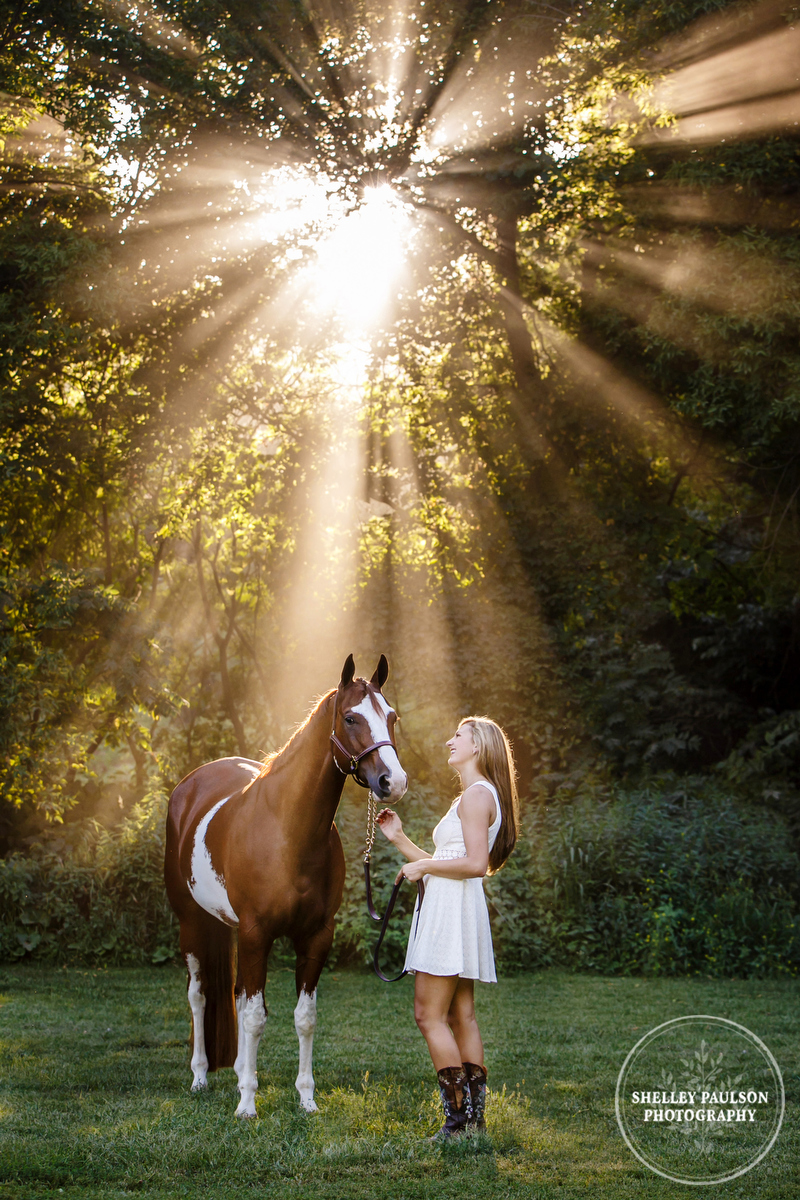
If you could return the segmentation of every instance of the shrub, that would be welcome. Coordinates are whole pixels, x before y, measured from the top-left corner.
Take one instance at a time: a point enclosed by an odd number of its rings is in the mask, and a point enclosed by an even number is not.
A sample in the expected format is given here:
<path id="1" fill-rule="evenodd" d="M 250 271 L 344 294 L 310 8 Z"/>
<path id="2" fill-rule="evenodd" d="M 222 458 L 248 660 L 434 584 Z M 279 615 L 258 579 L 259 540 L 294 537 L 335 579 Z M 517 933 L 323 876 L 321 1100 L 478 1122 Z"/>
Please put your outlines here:
<path id="1" fill-rule="evenodd" d="M 797 892 L 800 864 L 780 815 L 732 799 L 707 780 L 693 780 L 598 796 L 587 783 L 584 796 L 569 803 L 530 806 L 524 816 L 522 838 L 502 872 L 486 880 L 498 967 L 507 972 L 557 964 L 612 973 L 767 975 L 797 972 L 800 956 Z M 26 856 L 15 854 L 0 862 L 0 957 L 6 960 L 24 957 L 109 963 L 165 961 L 177 955 L 177 927 L 165 897 L 162 874 L 166 796 L 152 792 L 112 831 L 87 821 L 68 827 L 69 836 L 42 841 Z M 330 964 L 369 963 L 378 930 L 366 914 L 361 863 L 364 834 L 364 808 L 361 796 L 345 798 L 337 817 L 349 870 Z M 401 965 L 416 891 L 405 887 L 384 946 L 382 965 L 394 971 Z M 399 865 L 397 852 L 378 835 L 372 857 L 374 899 L 382 912 Z M 416 792 L 404 824 L 411 838 L 424 845 L 438 814 L 436 793 L 429 789 Z M 291 961 L 291 947 L 278 943 L 275 952 L 278 961 Z"/>
<path id="2" fill-rule="evenodd" d="M 0 861 L 0 955 L 4 960 L 32 957 L 56 961 L 76 960 L 95 963 L 154 962 L 170 960 L 177 951 L 177 924 L 168 905 L 163 884 L 164 829 L 167 800 L 161 792 L 145 796 L 128 818 L 109 830 L 90 820 L 63 827 L 63 835 L 41 840 L 26 856 L 16 853 Z"/>
<path id="3" fill-rule="evenodd" d="M 543 807 L 527 814 L 524 841 L 501 875 L 487 886 L 495 912 L 495 941 L 499 959 L 508 970 L 555 963 L 615 972 L 642 971 L 655 974 L 701 972 L 712 975 L 796 973 L 800 959 L 797 893 L 798 861 L 783 821 L 771 812 L 741 804 L 702 780 L 688 780 L 676 791 L 652 788 L 618 794 L 600 801 L 589 796 L 565 806 Z"/>

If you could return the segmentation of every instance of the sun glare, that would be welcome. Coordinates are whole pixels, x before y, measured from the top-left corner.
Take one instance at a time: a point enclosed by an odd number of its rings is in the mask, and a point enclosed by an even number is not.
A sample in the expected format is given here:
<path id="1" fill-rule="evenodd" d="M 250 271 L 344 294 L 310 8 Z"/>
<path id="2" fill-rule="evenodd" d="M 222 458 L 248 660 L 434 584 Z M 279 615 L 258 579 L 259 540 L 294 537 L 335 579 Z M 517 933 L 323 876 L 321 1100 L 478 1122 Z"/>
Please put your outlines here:
<path id="1" fill-rule="evenodd" d="M 324 228 L 332 219 L 327 191 L 324 185 L 305 173 L 294 170 L 279 169 L 270 173 L 266 189 L 256 191 L 254 198 L 258 214 L 254 222 L 254 231 L 258 240 L 269 244 L 278 242 L 297 231 L 314 228 Z M 245 188 L 247 182 L 242 180 L 240 187 Z"/>
<path id="2" fill-rule="evenodd" d="M 350 333 L 365 332 L 374 327 L 387 313 L 401 277 L 405 260 L 404 247 L 411 233 L 411 224 L 404 207 L 388 185 L 365 189 L 363 203 L 340 222 L 329 237 L 320 245 L 312 275 L 316 306 L 322 311 L 336 313 Z"/>

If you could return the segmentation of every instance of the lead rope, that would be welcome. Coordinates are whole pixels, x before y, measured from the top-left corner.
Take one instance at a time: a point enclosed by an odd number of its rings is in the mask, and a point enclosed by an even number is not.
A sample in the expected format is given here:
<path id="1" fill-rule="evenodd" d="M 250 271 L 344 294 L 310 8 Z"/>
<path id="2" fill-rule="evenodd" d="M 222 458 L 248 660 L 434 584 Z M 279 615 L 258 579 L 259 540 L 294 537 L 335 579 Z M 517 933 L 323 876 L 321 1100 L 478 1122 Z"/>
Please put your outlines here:
<path id="1" fill-rule="evenodd" d="M 367 830 L 364 855 L 364 871 L 367 906 L 370 917 L 375 922 L 380 923 L 381 919 L 374 906 L 372 898 L 370 872 L 370 857 L 376 834 L 377 803 L 371 790 L 368 794 L 367 805 Z"/>
<path id="2" fill-rule="evenodd" d="M 372 900 L 370 872 L 370 857 L 376 834 L 377 803 L 370 789 L 367 804 L 367 829 L 364 856 L 364 871 L 367 906 L 370 917 L 382 925 L 373 955 L 373 967 L 380 980 L 390 983 L 399 981 L 408 973 L 405 968 L 396 977 L 387 977 L 379 966 L 379 953 L 395 903 L 405 877 L 402 877 L 395 883 L 383 918 L 377 913 Z M 424 895 L 424 882 L 420 879 L 417 883 L 418 898 L 415 931 L 418 926 L 420 913 Z"/>

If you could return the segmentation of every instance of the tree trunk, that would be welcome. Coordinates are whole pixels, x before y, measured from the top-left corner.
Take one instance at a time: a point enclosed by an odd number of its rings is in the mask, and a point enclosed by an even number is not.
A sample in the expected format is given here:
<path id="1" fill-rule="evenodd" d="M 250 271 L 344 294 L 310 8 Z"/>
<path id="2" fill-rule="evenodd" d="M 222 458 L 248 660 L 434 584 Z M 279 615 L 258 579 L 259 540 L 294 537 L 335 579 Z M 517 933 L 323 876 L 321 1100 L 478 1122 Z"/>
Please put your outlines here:
<path id="1" fill-rule="evenodd" d="M 526 407 L 535 408 L 540 407 L 544 399 L 544 386 L 538 362 L 525 316 L 525 304 L 521 294 L 517 248 L 517 217 L 505 217 L 498 220 L 499 266 L 504 280 L 499 299 L 512 359 L 518 395 Z"/>
<path id="2" fill-rule="evenodd" d="M 104 552 L 104 582 L 106 586 L 110 586 L 113 581 L 113 565 L 111 548 L 110 527 L 110 520 L 107 502 L 104 498 L 101 511 L 102 521 L 102 528 Z"/>

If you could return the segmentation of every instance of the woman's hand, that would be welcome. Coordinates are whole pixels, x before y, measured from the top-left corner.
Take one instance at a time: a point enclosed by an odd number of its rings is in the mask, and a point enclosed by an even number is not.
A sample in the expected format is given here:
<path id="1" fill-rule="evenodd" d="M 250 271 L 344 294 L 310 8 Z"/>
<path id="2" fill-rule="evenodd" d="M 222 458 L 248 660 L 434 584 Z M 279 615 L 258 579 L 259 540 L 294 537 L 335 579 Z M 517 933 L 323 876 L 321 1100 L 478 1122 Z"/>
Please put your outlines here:
<path id="1" fill-rule="evenodd" d="M 402 822 L 396 813 L 389 808 L 384 808 L 377 814 L 376 821 L 381 831 L 390 842 L 394 842 L 399 834 L 403 832 Z"/>
<path id="2" fill-rule="evenodd" d="M 430 859 L 420 859 L 408 863 L 403 866 L 397 876 L 395 882 L 399 882 L 404 877 L 414 882 L 416 882 L 429 872 L 430 864 Z"/>

